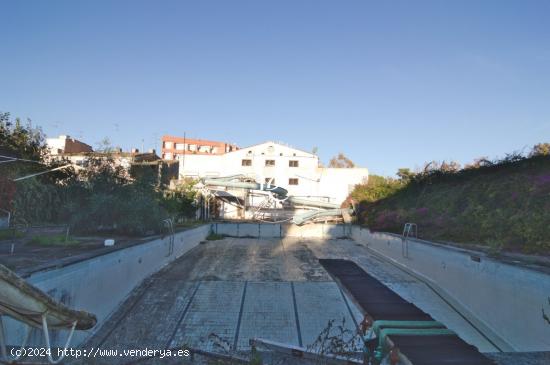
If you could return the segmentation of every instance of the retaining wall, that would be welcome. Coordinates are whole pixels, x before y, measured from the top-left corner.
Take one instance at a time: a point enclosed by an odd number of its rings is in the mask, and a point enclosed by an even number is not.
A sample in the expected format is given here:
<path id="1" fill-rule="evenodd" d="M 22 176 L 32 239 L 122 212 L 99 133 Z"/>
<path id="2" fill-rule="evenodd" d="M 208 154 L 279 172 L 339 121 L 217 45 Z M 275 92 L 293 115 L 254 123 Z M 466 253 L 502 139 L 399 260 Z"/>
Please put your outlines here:
<path id="1" fill-rule="evenodd" d="M 218 223 L 212 223 L 211 227 L 213 232 L 219 234 L 234 237 L 274 238 L 290 237 L 327 238 L 327 239 L 349 237 L 351 233 L 351 225 L 341 224 L 326 224 L 320 223 L 301 226 L 297 226 L 293 224 L 277 224 L 255 223 L 237 223 L 222 222 Z"/>
<path id="2" fill-rule="evenodd" d="M 98 319 L 98 323 L 93 330 L 85 332 L 77 331 L 71 345 L 76 346 L 82 342 L 100 326 L 134 288 L 143 280 L 199 244 L 208 235 L 210 228 L 209 224 L 203 226 L 174 234 L 173 249 L 170 248 L 170 238 L 167 237 L 116 251 L 57 269 L 38 272 L 28 277 L 27 281 L 46 292 L 55 299 L 62 302 L 72 308 L 85 310 L 95 314 Z M 21 343 L 24 332 L 24 326 L 6 317 L 5 322 L 7 329 L 8 343 L 13 344 Z M 69 331 L 51 331 L 53 344 L 63 346 Z M 34 331 L 31 340 L 31 344 L 43 344 L 41 332 Z"/>
<path id="3" fill-rule="evenodd" d="M 548 308 L 548 299 L 550 295 L 550 275 L 524 267 L 503 263 L 481 254 L 413 239 L 408 239 L 408 257 L 403 256 L 403 241 L 400 236 L 384 233 L 372 233 L 355 225 L 351 230 L 351 237 L 357 242 L 365 245 L 425 280 L 442 293 L 447 300 L 463 310 L 469 319 L 478 325 L 504 350 L 529 351 L 547 351 L 550 346 L 550 326 L 542 319 L 542 307 Z"/>

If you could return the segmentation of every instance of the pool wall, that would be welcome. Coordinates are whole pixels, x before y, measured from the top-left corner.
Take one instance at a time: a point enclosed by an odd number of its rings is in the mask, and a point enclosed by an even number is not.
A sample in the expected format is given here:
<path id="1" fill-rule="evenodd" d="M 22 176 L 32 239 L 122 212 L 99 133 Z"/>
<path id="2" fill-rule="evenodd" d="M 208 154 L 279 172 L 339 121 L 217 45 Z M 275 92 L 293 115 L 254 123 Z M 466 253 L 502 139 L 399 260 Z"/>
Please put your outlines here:
<path id="1" fill-rule="evenodd" d="M 174 234 L 172 250 L 169 237 L 161 238 L 142 244 L 126 248 L 59 268 L 37 272 L 28 277 L 27 281 L 46 292 L 55 299 L 74 309 L 85 310 L 95 314 L 98 319 L 98 323 L 92 330 L 76 332 L 70 346 L 74 347 L 81 343 L 99 327 L 136 286 L 146 278 L 199 244 L 208 234 L 210 230 L 210 225 L 205 225 Z M 24 326 L 7 317 L 4 321 L 9 344 L 21 344 L 24 333 Z M 68 331 L 50 331 L 51 335 L 52 345 L 63 346 L 67 336 Z M 41 331 L 33 330 L 30 344 L 38 346 L 44 344 Z"/>
<path id="2" fill-rule="evenodd" d="M 436 244 L 421 240 L 409 239 L 407 244 L 400 236 L 386 233 L 372 233 L 366 229 L 354 225 L 351 232 L 354 240 L 422 279 L 458 309 L 504 351 L 547 351 L 550 346 L 550 325 L 543 320 L 542 307 L 549 309 L 548 302 L 550 295 L 550 274 L 517 265 L 504 263 L 480 253 Z M 405 249 L 408 243 L 408 256 Z"/>
<path id="3" fill-rule="evenodd" d="M 273 238 L 293 237 L 316 238 L 324 238 L 328 239 L 349 237 L 351 234 L 351 225 L 341 224 L 324 224 L 322 223 L 299 226 L 292 224 L 245 223 L 221 222 L 211 224 L 213 233 L 235 237 Z"/>

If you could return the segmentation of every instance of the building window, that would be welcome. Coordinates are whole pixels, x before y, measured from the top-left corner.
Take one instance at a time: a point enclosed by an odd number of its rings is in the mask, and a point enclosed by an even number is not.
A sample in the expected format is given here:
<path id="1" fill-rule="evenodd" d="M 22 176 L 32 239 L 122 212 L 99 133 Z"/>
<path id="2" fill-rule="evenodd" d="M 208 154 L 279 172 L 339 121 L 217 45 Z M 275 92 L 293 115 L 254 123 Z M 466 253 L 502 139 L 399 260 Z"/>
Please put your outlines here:
<path id="1" fill-rule="evenodd" d="M 172 149 L 174 145 L 175 144 L 171 141 L 165 141 L 164 144 L 165 148 L 170 149 Z"/>
<path id="2" fill-rule="evenodd" d="M 289 185 L 298 185 L 298 178 L 289 178 Z"/>
<path id="3" fill-rule="evenodd" d="M 299 167 L 299 163 L 298 160 L 290 160 L 289 163 L 289 167 Z"/>
<path id="4" fill-rule="evenodd" d="M 265 166 L 275 166 L 275 160 L 265 160 Z"/>
<path id="5" fill-rule="evenodd" d="M 275 179 L 271 178 L 265 178 L 265 184 L 275 185 Z"/>
<path id="6" fill-rule="evenodd" d="M 243 159 L 242 162 L 242 166 L 251 166 L 252 164 L 252 160 L 248 159 Z"/>
<path id="7" fill-rule="evenodd" d="M 184 144 L 182 143 L 176 143 L 175 148 L 176 146 L 176 150 L 184 150 Z"/>

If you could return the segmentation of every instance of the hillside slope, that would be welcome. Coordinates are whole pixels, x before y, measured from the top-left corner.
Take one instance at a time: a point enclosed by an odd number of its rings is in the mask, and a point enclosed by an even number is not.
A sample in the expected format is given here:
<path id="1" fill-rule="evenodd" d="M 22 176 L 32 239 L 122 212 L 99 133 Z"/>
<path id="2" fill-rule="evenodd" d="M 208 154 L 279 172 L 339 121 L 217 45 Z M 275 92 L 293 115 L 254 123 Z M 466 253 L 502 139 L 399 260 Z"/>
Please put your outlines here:
<path id="1" fill-rule="evenodd" d="M 457 172 L 433 174 L 401 186 L 384 198 L 371 202 L 364 200 L 359 204 L 359 222 L 375 231 L 385 231 L 401 233 L 406 222 L 417 222 L 419 237 L 427 239 L 460 243 L 473 243 L 487 245 L 496 251 L 502 250 L 526 253 L 534 253 L 550 255 L 550 156 L 537 156 L 478 168 L 461 170 Z"/>

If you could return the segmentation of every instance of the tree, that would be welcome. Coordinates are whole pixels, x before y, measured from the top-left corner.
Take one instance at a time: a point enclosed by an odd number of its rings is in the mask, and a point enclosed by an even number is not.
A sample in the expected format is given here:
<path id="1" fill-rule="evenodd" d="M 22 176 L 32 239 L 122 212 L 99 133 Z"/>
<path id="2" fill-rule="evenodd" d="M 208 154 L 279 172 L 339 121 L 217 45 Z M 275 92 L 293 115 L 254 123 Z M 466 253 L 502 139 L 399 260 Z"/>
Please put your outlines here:
<path id="1" fill-rule="evenodd" d="M 439 169 L 444 172 L 456 172 L 460 170 L 461 168 L 461 164 L 455 161 L 451 161 L 449 162 L 443 161 L 440 165 Z"/>
<path id="2" fill-rule="evenodd" d="M 402 182 L 408 183 L 416 174 L 413 172 L 408 168 L 399 168 L 396 174 Z"/>
<path id="3" fill-rule="evenodd" d="M 483 156 L 478 158 L 476 158 L 472 163 L 464 165 L 464 169 L 475 169 L 492 165 L 493 163 L 487 156 Z"/>
<path id="4" fill-rule="evenodd" d="M 531 157 L 540 156 L 550 156 L 550 143 L 539 143 L 534 146 L 529 156 Z"/>
<path id="5" fill-rule="evenodd" d="M 38 161 L 42 159 L 46 148 L 44 135 L 41 129 L 33 126 L 31 120 L 27 119 L 26 127 L 18 117 L 13 121 L 10 120 L 10 113 L 4 112 L 0 112 L 0 150 L 15 157 Z"/>
<path id="6" fill-rule="evenodd" d="M 342 153 L 340 152 L 339 154 L 331 159 L 329 163 L 329 167 L 334 168 L 351 168 L 355 167 L 355 165 L 352 160 L 347 157 Z"/>
<path id="7" fill-rule="evenodd" d="M 141 235 L 160 230 L 162 220 L 167 217 L 166 211 L 162 205 L 162 193 L 156 189 L 156 183 L 154 171 L 150 171 L 137 179 L 131 179 L 124 168 L 115 163 L 109 155 L 89 158 L 85 169 L 79 171 L 79 178 L 75 180 L 74 184 L 66 187 L 66 198 L 60 208 L 63 213 L 63 218 L 69 221 L 75 232 L 91 233 L 99 231 L 110 231 L 118 233 L 134 235 Z"/>
<path id="8" fill-rule="evenodd" d="M 43 158 L 46 149 L 44 136 L 40 128 L 33 127 L 29 119 L 25 126 L 18 117 L 11 121 L 10 113 L 4 112 L 0 112 L 0 155 L 28 160 L 32 161 L 41 162 Z M 42 164 L 25 161 L 13 161 L 0 164 L 0 208 L 6 210 L 13 212 L 18 206 L 21 213 L 21 204 L 15 204 L 17 199 L 34 197 L 36 199 L 45 198 L 44 202 L 51 201 L 39 193 L 35 188 L 39 188 L 38 184 L 15 183 L 13 179 L 20 176 L 25 175 L 44 170 L 44 166 Z M 32 207 L 32 211 L 28 209 L 27 213 L 37 214 L 36 207 Z M 39 176 L 37 180 L 43 181 L 45 176 Z M 10 160 L 5 158 L 0 158 L 0 160 Z"/>
<path id="9" fill-rule="evenodd" d="M 12 206 L 16 191 L 16 187 L 15 182 L 1 174 L 0 179 L 0 209 L 10 211 L 12 210 Z"/>
<path id="10" fill-rule="evenodd" d="M 102 140 L 96 143 L 96 151 L 106 154 L 110 154 L 114 152 L 115 150 L 115 146 L 114 148 L 109 137 L 104 137 Z"/>
<path id="11" fill-rule="evenodd" d="M 390 196 L 394 194 L 405 185 L 401 181 L 394 179 L 376 175 L 370 175 L 367 184 L 357 184 L 351 194 L 352 199 L 358 202 L 364 202 L 371 203 Z"/>
<path id="12" fill-rule="evenodd" d="M 164 197 L 163 205 L 170 215 L 176 219 L 176 220 L 194 218 L 197 208 L 196 204 L 197 200 L 197 190 L 194 188 L 198 181 L 190 178 L 185 178 L 182 184 L 178 185 L 175 190 L 167 192 Z"/>

